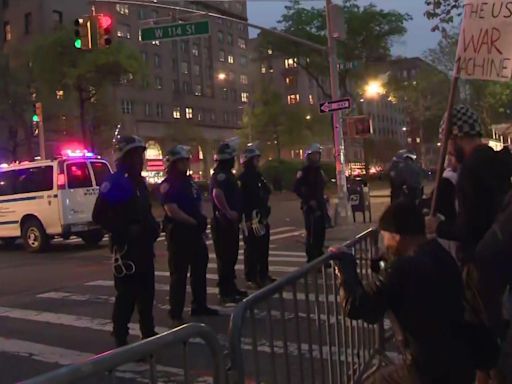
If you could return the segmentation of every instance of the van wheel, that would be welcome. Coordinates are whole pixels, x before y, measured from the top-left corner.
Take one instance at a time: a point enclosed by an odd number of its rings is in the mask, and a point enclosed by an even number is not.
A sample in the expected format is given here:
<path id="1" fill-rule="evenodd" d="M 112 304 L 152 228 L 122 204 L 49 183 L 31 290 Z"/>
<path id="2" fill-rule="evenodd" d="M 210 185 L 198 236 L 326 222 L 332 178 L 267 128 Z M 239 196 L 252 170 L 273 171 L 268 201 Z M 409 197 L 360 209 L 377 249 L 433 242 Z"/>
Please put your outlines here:
<path id="1" fill-rule="evenodd" d="M 102 230 L 93 230 L 80 235 L 80 237 L 85 244 L 89 246 L 98 246 L 99 244 L 103 239 L 105 234 Z"/>
<path id="2" fill-rule="evenodd" d="M 25 247 L 27 251 L 33 253 L 44 252 L 48 248 L 49 242 L 49 238 L 45 231 L 44 227 L 39 220 L 35 219 L 30 219 L 23 225 L 22 232 L 22 237 Z"/>

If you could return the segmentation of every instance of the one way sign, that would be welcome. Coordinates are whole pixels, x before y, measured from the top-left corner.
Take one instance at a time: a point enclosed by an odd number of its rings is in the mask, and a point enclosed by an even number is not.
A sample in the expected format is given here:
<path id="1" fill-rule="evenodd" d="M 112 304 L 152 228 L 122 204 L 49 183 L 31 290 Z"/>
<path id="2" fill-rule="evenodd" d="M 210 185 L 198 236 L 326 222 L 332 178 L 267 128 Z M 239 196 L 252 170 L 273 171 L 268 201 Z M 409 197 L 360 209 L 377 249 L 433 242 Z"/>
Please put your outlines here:
<path id="1" fill-rule="evenodd" d="M 319 104 L 320 113 L 326 113 L 333 112 L 341 110 L 347 110 L 351 109 L 352 103 L 351 105 L 351 100 L 349 97 L 337 100 L 326 101 Z"/>

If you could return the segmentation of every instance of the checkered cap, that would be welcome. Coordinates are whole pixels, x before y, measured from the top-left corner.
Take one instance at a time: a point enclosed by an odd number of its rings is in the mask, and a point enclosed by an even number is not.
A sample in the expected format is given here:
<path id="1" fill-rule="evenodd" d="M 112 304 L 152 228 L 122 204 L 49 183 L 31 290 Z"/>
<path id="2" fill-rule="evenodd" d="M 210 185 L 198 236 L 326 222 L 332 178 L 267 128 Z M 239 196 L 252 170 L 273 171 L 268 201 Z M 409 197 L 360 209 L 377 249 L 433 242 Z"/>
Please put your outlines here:
<path id="1" fill-rule="evenodd" d="M 479 115 L 469 107 L 464 105 L 458 105 L 453 109 L 451 118 L 452 132 L 452 136 L 464 136 L 481 137 L 483 133 L 482 130 L 482 126 Z"/>

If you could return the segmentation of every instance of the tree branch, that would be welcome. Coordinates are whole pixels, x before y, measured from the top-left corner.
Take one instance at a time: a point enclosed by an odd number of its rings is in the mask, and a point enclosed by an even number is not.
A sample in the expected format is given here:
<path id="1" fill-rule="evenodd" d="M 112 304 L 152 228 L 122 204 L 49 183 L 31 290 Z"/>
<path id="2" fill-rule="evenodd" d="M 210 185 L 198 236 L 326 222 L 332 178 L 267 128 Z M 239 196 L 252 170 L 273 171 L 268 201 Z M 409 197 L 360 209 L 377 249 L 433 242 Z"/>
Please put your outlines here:
<path id="1" fill-rule="evenodd" d="M 309 77 L 313 79 L 325 98 L 331 99 L 331 93 L 326 90 L 324 86 L 321 82 L 319 77 L 315 75 L 312 71 L 308 66 L 303 64 L 300 61 L 302 60 L 297 60 L 298 63 L 297 63 L 299 67 L 303 69 L 307 74 Z"/>

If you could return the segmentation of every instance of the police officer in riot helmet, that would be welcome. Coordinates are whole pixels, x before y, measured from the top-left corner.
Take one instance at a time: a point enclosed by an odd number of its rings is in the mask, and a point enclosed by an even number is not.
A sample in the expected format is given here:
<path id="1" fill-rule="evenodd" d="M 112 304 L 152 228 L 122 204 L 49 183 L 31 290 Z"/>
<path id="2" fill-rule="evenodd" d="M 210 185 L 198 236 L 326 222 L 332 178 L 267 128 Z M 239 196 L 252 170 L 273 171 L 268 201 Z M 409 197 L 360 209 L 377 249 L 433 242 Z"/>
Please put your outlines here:
<path id="1" fill-rule="evenodd" d="M 304 216 L 306 231 L 306 249 L 307 261 L 310 262 L 320 257 L 323 253 L 326 233 L 327 209 L 324 194 L 326 183 L 326 177 L 321 168 L 320 162 L 322 147 L 318 144 L 312 144 L 310 148 L 306 151 L 306 165 L 298 172 L 294 187 L 294 191 L 301 200 L 301 207 Z"/>
<path id="2" fill-rule="evenodd" d="M 260 151 L 254 146 L 250 145 L 244 151 L 241 156 L 241 161 L 243 169 L 238 179 L 242 195 L 242 224 L 244 243 L 244 265 L 246 281 L 254 288 L 261 288 L 276 280 L 269 276 L 269 265 L 268 261 L 269 255 L 270 229 L 268 221 L 270 214 L 269 198 L 271 193 L 271 190 L 259 170 L 259 166 L 261 155 Z"/>
<path id="3" fill-rule="evenodd" d="M 204 237 L 207 227 L 207 218 L 202 212 L 200 191 L 188 172 L 190 165 L 190 152 L 188 147 L 178 145 L 169 150 L 166 156 L 167 168 L 167 176 L 160 186 L 161 198 L 165 212 L 164 227 L 166 235 L 169 256 L 170 286 L 169 300 L 170 304 L 169 316 L 175 325 L 181 324 L 185 300 L 187 278 L 190 268 L 190 281 L 193 298 L 191 316 L 213 316 L 218 315 L 218 311 L 207 307 L 207 289 L 206 276 L 208 261 L 208 251 Z"/>
<path id="4" fill-rule="evenodd" d="M 226 303 L 235 303 L 241 301 L 248 294 L 239 289 L 236 284 L 235 266 L 237 262 L 239 249 L 239 229 L 241 209 L 241 201 L 240 191 L 233 169 L 235 165 L 235 148 L 229 143 L 223 143 L 219 147 L 215 156 L 216 165 L 210 181 L 210 192 L 213 210 L 212 228 L 212 234 L 217 261 L 219 281 L 218 285 L 221 302 Z"/>
<path id="5" fill-rule="evenodd" d="M 93 212 L 93 221 L 99 225 L 110 234 L 116 295 L 112 317 L 113 323 L 113 334 L 117 348 L 126 345 L 129 332 L 128 324 L 137 305 L 141 333 L 143 340 L 156 335 L 153 314 L 153 307 L 155 291 L 154 262 L 154 245 L 160 234 L 161 227 L 152 214 L 149 193 L 145 180 L 141 175 L 143 169 L 145 146 L 143 141 L 135 136 L 123 136 L 116 139 L 114 145 L 114 153 L 117 171 L 101 187 Z"/>

